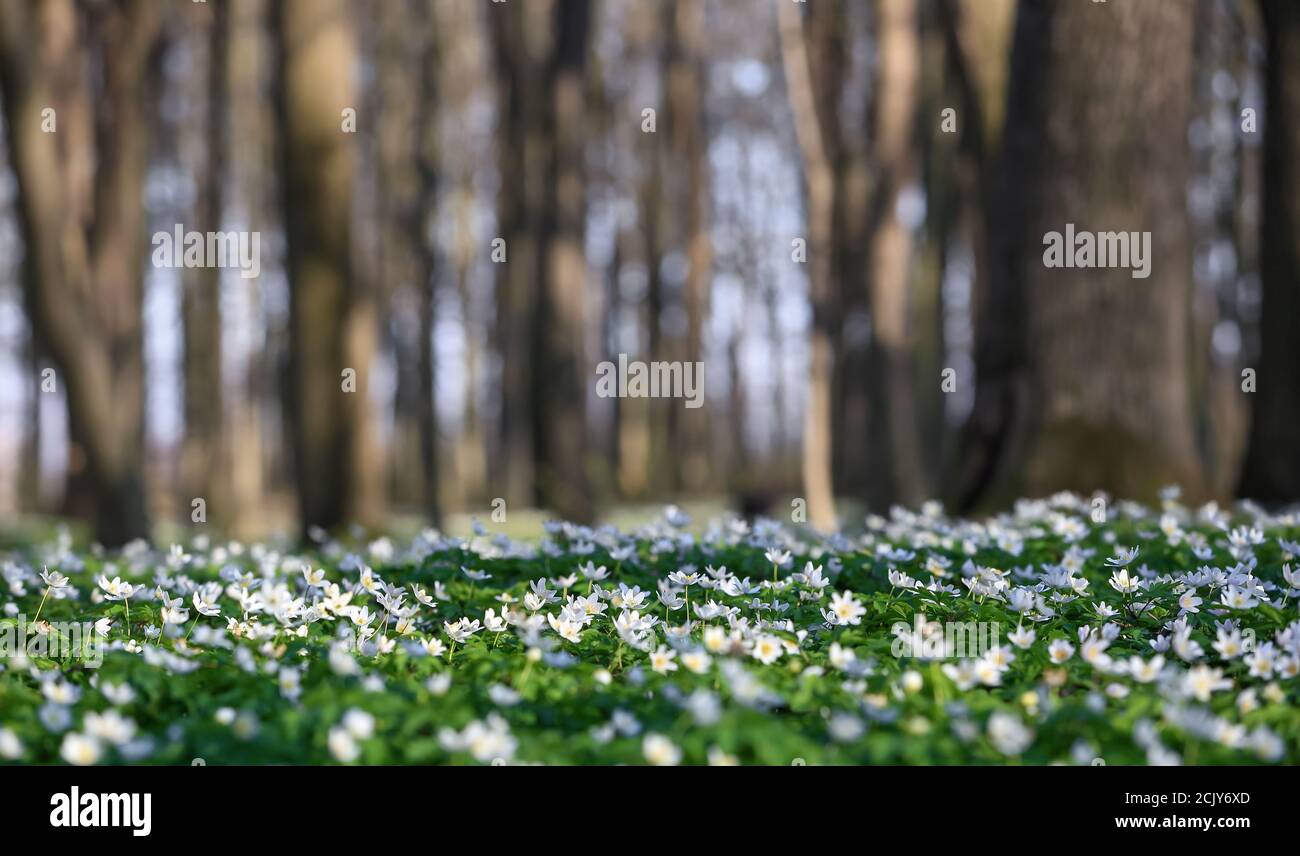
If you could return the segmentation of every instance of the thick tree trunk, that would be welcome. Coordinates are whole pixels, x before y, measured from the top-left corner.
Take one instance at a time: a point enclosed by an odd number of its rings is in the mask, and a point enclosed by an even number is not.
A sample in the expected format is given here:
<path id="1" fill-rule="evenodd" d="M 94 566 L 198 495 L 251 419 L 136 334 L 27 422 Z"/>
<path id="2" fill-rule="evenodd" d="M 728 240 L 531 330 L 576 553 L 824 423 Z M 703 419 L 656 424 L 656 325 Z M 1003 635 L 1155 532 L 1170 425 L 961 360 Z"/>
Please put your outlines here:
<path id="1" fill-rule="evenodd" d="M 980 350 L 980 394 L 995 418 L 982 427 L 1002 439 L 992 471 L 993 501 L 1006 501 L 1014 495 L 1102 489 L 1137 498 L 1153 498 L 1161 485 L 1180 482 L 1193 498 L 1204 493 L 1204 480 L 1194 437 L 1188 386 L 1188 304 L 1191 279 L 1189 235 L 1184 198 L 1188 168 L 1186 130 L 1191 102 L 1193 30 L 1190 4 L 1151 1 L 1138 4 L 1021 4 L 1017 25 L 999 191 L 994 211 L 990 294 L 979 323 L 1002 327 L 992 347 Z M 1150 278 L 1133 278 L 1130 268 L 1047 268 L 1043 243 L 1048 232 L 1064 232 L 1069 222 L 1082 232 L 1150 232 Z"/>
<path id="2" fill-rule="evenodd" d="M 66 389 L 71 435 L 82 447 L 94 501 L 95 538 L 109 547 L 148 535 L 144 481 L 144 383 L 141 308 L 145 218 L 142 191 L 146 153 L 147 114 L 153 89 L 152 56 L 159 30 L 158 8 L 148 3 L 79 8 L 69 0 L 0 5 L 0 76 L 11 160 L 18 182 L 20 223 L 25 245 L 24 279 L 29 313 Z M 55 120 L 58 130 L 47 134 L 42 123 Z"/>
<path id="3" fill-rule="evenodd" d="M 521 499 L 529 492 L 538 503 L 570 520 L 589 521 L 593 511 L 586 464 L 586 399 L 589 379 L 585 353 L 585 122 L 587 91 L 585 73 L 591 10 L 588 0 L 554 0 L 548 3 L 492 4 L 488 11 L 499 68 L 501 188 L 498 219 L 508 254 L 498 279 L 498 339 L 502 360 L 502 435 L 504 478 L 509 496 Z"/>
<path id="4" fill-rule="evenodd" d="M 1240 495 L 1268 503 L 1300 501 L 1300 444 L 1297 440 L 1297 427 L 1300 423 L 1300 339 L 1294 327 L 1300 315 L 1300 5 L 1284 0 L 1264 0 L 1263 7 L 1267 44 L 1264 131 L 1261 275 L 1262 285 L 1261 344 L 1248 449 L 1239 489 Z"/>
<path id="5" fill-rule="evenodd" d="M 371 459 L 368 421 L 369 371 L 376 338 L 373 304 L 352 268 L 351 204 L 354 166 L 353 145 L 344 127 L 344 110 L 358 105 L 353 73 L 356 54 L 348 4 L 339 0 L 288 0 L 273 5 L 280 55 L 277 96 L 280 116 L 283 203 L 290 288 L 290 363 L 295 469 L 302 525 L 330 529 L 346 522 L 372 523 L 376 517 L 378 468 Z"/>

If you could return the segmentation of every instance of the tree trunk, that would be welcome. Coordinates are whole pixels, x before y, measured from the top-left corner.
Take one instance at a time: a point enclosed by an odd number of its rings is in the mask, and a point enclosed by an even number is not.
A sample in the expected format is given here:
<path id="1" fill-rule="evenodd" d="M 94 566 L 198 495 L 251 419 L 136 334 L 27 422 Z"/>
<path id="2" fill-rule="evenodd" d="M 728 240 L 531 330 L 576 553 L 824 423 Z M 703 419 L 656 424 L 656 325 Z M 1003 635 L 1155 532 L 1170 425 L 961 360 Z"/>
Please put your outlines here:
<path id="1" fill-rule="evenodd" d="M 913 387 L 913 346 L 910 291 L 914 225 L 903 222 L 899 205 L 901 192 L 918 179 L 918 142 L 915 132 L 919 102 L 920 55 L 919 28 L 915 0 L 882 0 L 878 7 L 878 69 L 873 156 L 877 177 L 869 279 L 875 400 L 872 450 L 877 463 L 871 470 L 881 475 L 888 500 L 914 506 L 926 496 L 918 436 Z"/>
<path id="2" fill-rule="evenodd" d="M 1186 135 L 1192 92 L 1192 6 L 1155 0 L 1138 4 L 1021 4 L 1017 24 L 998 200 L 994 207 L 991 294 L 980 323 L 1000 325 L 998 348 L 981 354 L 980 391 L 999 413 L 994 429 L 1002 437 L 990 499 L 1003 502 L 1017 495 L 1102 489 L 1134 498 L 1152 499 L 1163 484 L 1181 483 L 1192 498 L 1203 495 L 1204 481 L 1194 436 L 1187 375 L 1191 270 L 1185 190 L 1189 164 Z M 1045 235 L 1065 231 L 1067 222 L 1084 232 L 1150 232 L 1150 278 L 1134 278 L 1129 268 L 1047 268 L 1044 259 Z"/>
<path id="3" fill-rule="evenodd" d="M 153 84 L 153 53 L 159 30 L 158 8 L 148 3 L 77 8 L 70 0 L 0 5 L 0 73 L 10 154 L 18 185 L 20 225 L 25 245 L 24 281 L 29 315 L 66 388 L 71 436 L 82 445 L 94 501 L 94 529 L 97 540 L 111 547 L 148 534 L 144 480 L 144 383 L 141 315 L 145 220 L 142 191 Z M 42 123 L 51 118 L 58 123 L 54 134 L 44 133 Z"/>
<path id="4" fill-rule="evenodd" d="M 181 475 L 183 506 L 188 511 L 192 498 L 205 498 L 208 522 L 224 523 L 230 519 L 226 511 L 228 466 L 223 427 L 221 270 L 213 265 L 183 272 L 182 320 L 184 333 L 184 411 L 185 429 L 181 453 Z M 219 231 L 222 226 L 227 76 L 228 10 L 224 0 L 215 0 L 211 4 L 193 6 L 192 23 L 204 44 L 195 46 L 195 53 L 207 59 L 199 68 L 191 70 L 190 106 L 203 114 L 183 128 L 197 189 L 190 228 L 203 233 Z"/>
<path id="5" fill-rule="evenodd" d="M 1300 337 L 1296 336 L 1295 323 L 1300 316 L 1300 97 L 1300 6 L 1284 0 L 1263 0 L 1267 47 L 1265 71 L 1266 113 L 1264 117 L 1263 190 L 1261 241 L 1261 346 L 1248 448 L 1238 493 L 1269 504 L 1300 501 L 1300 447 L 1295 434 L 1300 421 Z"/>
<path id="6" fill-rule="evenodd" d="M 1016 320 L 1020 305 L 1002 306 L 1000 302 L 1015 297 L 1009 288 L 992 289 L 989 239 L 990 193 L 1000 142 L 1001 121 L 1007 96 L 1008 44 L 1014 31 L 1015 11 L 1014 0 L 1002 0 L 991 11 L 991 0 L 944 0 L 939 9 L 944 31 L 947 60 L 957 91 L 956 111 L 958 151 L 954 170 L 957 188 L 959 225 L 970 248 L 973 270 L 971 286 L 975 376 L 955 376 L 957 386 L 975 385 L 972 411 L 957 437 L 955 452 L 944 468 L 948 497 L 958 508 L 967 509 L 989 487 L 1021 392 L 1023 357 Z M 1022 75 L 1019 92 L 1034 84 Z"/>
<path id="7" fill-rule="evenodd" d="M 488 11 L 499 68 L 501 188 L 498 220 L 508 255 L 498 278 L 498 339 L 502 360 L 502 441 L 508 495 L 520 498 L 528 492 L 541 505 L 570 520 L 589 521 L 593 512 L 586 468 L 586 400 L 588 375 L 585 353 L 585 190 L 584 167 L 586 97 L 585 69 L 591 9 L 588 0 L 555 0 L 549 3 L 492 4 Z"/>
<path id="8" fill-rule="evenodd" d="M 708 288 L 712 255 L 708 218 L 709 177 L 707 169 L 708 141 L 703 100 L 706 86 L 704 10 L 697 4 L 679 3 L 670 5 L 664 66 L 669 151 L 675 164 L 685 164 L 685 170 L 678 167 L 673 176 L 674 213 L 671 222 L 678 224 L 673 243 L 685 259 L 687 267 L 682 299 L 686 321 L 685 333 L 676 349 L 677 359 L 703 366 L 703 328 L 709 293 Z M 674 401 L 670 451 L 677 465 L 676 485 L 697 492 L 709 481 L 708 447 L 706 407 L 687 408 Z"/>
<path id="9" fill-rule="evenodd" d="M 825 73 L 824 67 L 814 68 L 813 61 L 824 62 L 825 35 L 833 24 L 815 7 L 809 10 L 811 20 L 804 20 L 798 4 L 781 3 L 779 14 L 783 66 L 803 158 L 806 195 L 808 280 L 812 319 L 809 347 L 809 374 L 805 412 L 802 462 L 803 484 L 810 526 L 822 531 L 833 531 L 836 527 L 832 471 L 832 352 L 834 293 L 832 278 L 832 232 L 836 182 L 832 166 L 832 152 L 836 87 L 825 87 L 823 77 L 836 81 L 837 75 Z"/>
<path id="10" fill-rule="evenodd" d="M 354 164 L 353 145 L 344 127 L 345 111 L 358 105 L 353 73 L 356 55 L 348 4 L 340 0 L 287 0 L 273 5 L 280 56 L 277 95 L 280 118 L 282 191 L 290 291 L 290 363 L 295 472 L 302 526 L 330 529 L 347 522 L 370 523 L 376 519 L 378 469 L 370 459 L 368 418 L 369 374 L 376 334 L 373 303 L 352 268 L 351 208 Z"/>
<path id="11" fill-rule="evenodd" d="M 431 234 L 437 211 L 438 171 L 439 167 L 437 125 L 439 46 L 433 0 L 425 0 L 419 4 L 415 22 L 417 50 L 419 107 L 415 115 L 414 157 L 418 179 L 417 206 L 407 217 L 410 240 L 416 248 L 416 282 L 419 312 L 418 336 L 419 427 L 420 455 L 423 473 L 425 511 L 431 524 L 441 523 L 438 421 L 435 391 L 436 365 L 433 337 L 436 317 L 436 255 Z"/>

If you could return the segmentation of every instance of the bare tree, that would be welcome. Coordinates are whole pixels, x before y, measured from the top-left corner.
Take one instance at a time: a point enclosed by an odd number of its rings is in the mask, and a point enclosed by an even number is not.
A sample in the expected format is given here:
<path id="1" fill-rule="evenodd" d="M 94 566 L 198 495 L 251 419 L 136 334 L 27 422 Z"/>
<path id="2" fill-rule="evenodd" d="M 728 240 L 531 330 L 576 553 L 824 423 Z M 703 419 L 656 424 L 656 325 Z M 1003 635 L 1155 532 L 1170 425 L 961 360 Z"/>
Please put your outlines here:
<path id="1" fill-rule="evenodd" d="M 3 90 L 10 155 L 18 183 L 20 224 L 26 248 L 24 278 L 28 312 L 66 387 L 72 441 L 84 454 L 94 502 L 95 535 L 102 543 L 113 546 L 148 534 L 144 477 L 144 382 L 141 308 L 145 228 L 142 186 L 146 163 L 147 118 L 155 82 L 152 60 L 160 28 L 159 7 L 150 3 L 77 5 L 69 0 L 44 0 L 38 3 L 7 3 L 0 6 L 0 86 Z"/>
<path id="2" fill-rule="evenodd" d="M 348 123 L 359 121 L 353 71 L 357 55 L 348 4 L 341 0 L 289 0 L 273 4 L 274 28 L 279 48 L 277 99 L 280 117 L 281 175 L 290 295 L 291 383 L 295 470 L 303 527 L 334 527 L 344 522 L 372 522 L 377 516 L 379 466 L 372 459 L 369 429 L 368 382 L 376 335 L 373 300 L 353 270 L 351 220 L 354 157 Z"/>
<path id="3" fill-rule="evenodd" d="M 1300 499 L 1300 445 L 1295 441 L 1296 427 L 1300 422 L 1300 338 L 1295 334 L 1295 320 L 1300 317 L 1300 164 L 1296 163 L 1300 155 L 1300 7 L 1284 0 L 1263 0 L 1262 5 L 1267 44 L 1265 73 L 1266 103 L 1264 137 L 1261 253 L 1262 307 L 1261 347 L 1248 449 L 1239 489 L 1240 494 L 1265 502 L 1288 502 Z"/>
<path id="4" fill-rule="evenodd" d="M 1190 247 L 1184 195 L 1189 165 L 1186 132 L 1191 102 L 1192 6 L 1164 1 L 1135 4 L 1021 4 L 1017 21 L 997 203 L 993 209 L 990 290 L 981 323 L 995 326 L 998 347 L 981 353 L 979 392 L 1000 418 L 984 427 L 995 450 L 982 481 L 984 495 L 996 500 L 1016 495 L 1104 488 L 1135 497 L 1151 497 L 1162 484 L 1182 483 L 1194 497 L 1205 485 L 1194 436 L 1188 377 Z M 1050 232 L 1063 233 L 1069 222 L 1081 230 L 1150 233 L 1150 278 L 1135 278 L 1130 267 L 1058 269 L 1045 266 L 1043 244 Z M 1079 132 L 1079 117 L 1086 117 L 1087 132 Z"/>
<path id="5" fill-rule="evenodd" d="M 585 76 L 591 6 L 587 0 L 554 0 L 550 2 L 491 4 L 486 12 L 495 44 L 500 98 L 498 135 L 501 179 L 498 210 L 499 229 L 506 242 L 507 263 L 501 265 L 497 291 L 498 343 L 502 360 L 503 475 L 511 497 L 535 500 L 569 519 L 586 520 L 593 514 L 586 460 L 585 252 L 584 243 L 586 207 L 584 164 L 587 88 Z"/>
<path id="6" fill-rule="evenodd" d="M 833 219 L 836 187 L 834 141 L 837 132 L 836 113 L 837 85 L 843 54 L 838 43 L 839 4 L 816 4 L 804 16 L 798 4 L 782 3 L 779 14 L 783 64 L 804 165 L 809 293 L 812 313 L 809 375 L 803 438 L 803 479 L 810 525 L 827 532 L 836 526 L 832 472 L 832 396 L 834 287 L 832 261 Z"/>
<path id="7" fill-rule="evenodd" d="M 204 497 L 209 521 L 228 521 L 228 462 L 223 427 L 221 269 L 211 266 L 184 271 L 182 304 L 185 431 L 181 451 L 181 485 L 184 498 Z M 183 126 L 185 157 L 196 177 L 192 229 L 205 233 L 222 229 L 225 146 L 229 11 L 225 0 L 215 0 L 207 4 L 192 4 L 180 20 L 190 33 L 190 49 L 197 60 L 193 63 L 188 81 L 187 102 L 197 114 Z"/>
<path id="8" fill-rule="evenodd" d="M 874 100 L 874 130 L 870 157 L 876 177 L 870 241 L 869 282 L 874 377 L 872 414 L 876 428 L 871 434 L 875 465 L 871 470 L 885 484 L 884 499 L 914 505 L 926 497 L 913 388 L 913 343 L 910 288 L 915 225 L 904 221 L 902 197 L 920 177 L 916 127 L 919 102 L 921 52 L 917 4 L 912 0 L 882 0 L 877 7 L 878 92 Z"/>

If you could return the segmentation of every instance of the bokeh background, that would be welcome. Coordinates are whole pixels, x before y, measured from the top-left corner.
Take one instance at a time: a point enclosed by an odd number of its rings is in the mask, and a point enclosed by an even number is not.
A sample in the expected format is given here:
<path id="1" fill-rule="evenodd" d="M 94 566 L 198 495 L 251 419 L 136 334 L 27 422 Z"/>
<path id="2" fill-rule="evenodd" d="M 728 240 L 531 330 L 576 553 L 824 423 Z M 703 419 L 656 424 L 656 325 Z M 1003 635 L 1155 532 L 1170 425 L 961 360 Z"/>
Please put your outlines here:
<path id="1" fill-rule="evenodd" d="M 348 526 L 462 528 L 504 506 L 514 527 L 549 516 L 622 522 L 666 501 L 694 510 L 799 515 L 823 530 L 935 497 L 955 511 L 989 511 L 1064 488 L 1151 501 L 1169 483 L 1191 500 L 1290 502 L 1300 498 L 1300 177 L 1300 3 L 1215 0 L 526 0 L 0 0 L 0 530 L 7 538 L 61 520 L 108 545 L 193 527 L 194 498 L 203 498 L 206 531 L 250 538 Z M 1152 232 L 1152 272 L 1044 268 L 1042 235 L 1070 223 L 1082 230 Z M 618 355 L 704 363 L 704 403 L 597 396 L 595 366 Z M 260 271 L 155 268 L 150 236 L 176 229 L 260 233 Z M 342 391 L 343 370 L 356 371 L 356 392 Z"/>

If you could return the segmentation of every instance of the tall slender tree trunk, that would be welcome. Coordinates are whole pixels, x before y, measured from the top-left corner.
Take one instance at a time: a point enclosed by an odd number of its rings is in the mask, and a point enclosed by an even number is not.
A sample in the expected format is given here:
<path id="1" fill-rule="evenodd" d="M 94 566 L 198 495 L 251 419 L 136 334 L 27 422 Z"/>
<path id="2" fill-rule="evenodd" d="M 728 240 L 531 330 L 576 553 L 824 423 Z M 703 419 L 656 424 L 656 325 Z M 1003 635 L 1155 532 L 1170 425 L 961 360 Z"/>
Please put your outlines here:
<path id="1" fill-rule="evenodd" d="M 264 80 L 269 78 L 265 71 L 270 62 L 270 51 L 264 40 L 266 11 L 263 0 L 230 4 L 229 81 L 231 102 L 244 105 L 228 115 L 230 139 L 240 143 L 229 151 L 232 204 L 244 213 L 244 228 L 257 232 L 266 221 L 271 195 L 265 188 L 274 158 L 270 132 L 270 111 L 264 105 L 260 109 L 250 106 L 265 103 Z M 266 532 L 265 484 L 266 478 L 264 425 L 269 421 L 266 395 L 272 359 L 264 348 L 254 346 L 242 355 L 241 372 L 232 384 L 227 419 L 229 438 L 230 533 L 238 538 L 254 538 Z M 241 280 L 235 294 L 253 313 L 250 323 L 255 325 L 265 319 L 259 316 L 261 288 L 260 279 Z"/>
<path id="2" fill-rule="evenodd" d="M 370 458 L 368 415 L 369 375 L 376 334 L 373 303 L 352 267 L 351 207 L 354 166 L 353 145 L 345 128 L 345 110 L 359 106 L 353 75 L 356 51 L 348 4 L 340 0 L 288 0 L 273 5 L 280 56 L 277 94 L 280 117 L 282 190 L 290 290 L 290 362 L 295 471 L 303 526 L 330 529 L 346 522 L 371 523 L 376 517 L 378 468 Z"/>
<path id="3" fill-rule="evenodd" d="M 1261 501 L 1275 503 L 1300 501 L 1300 445 L 1296 434 L 1300 421 L 1300 340 L 1294 327 L 1300 316 L 1300 7 L 1294 3 L 1263 0 L 1267 50 L 1265 70 L 1266 110 L 1264 118 L 1263 191 L 1261 251 L 1262 306 L 1261 311 L 1261 344 L 1248 449 L 1239 488 L 1240 495 Z"/>
<path id="4" fill-rule="evenodd" d="M 204 497 L 208 522 L 228 522 L 228 463 L 223 424 L 221 269 L 211 266 L 183 272 L 182 320 L 184 333 L 184 407 L 185 429 L 181 453 L 181 477 L 184 506 L 187 510 L 193 498 Z M 229 15 L 225 0 L 214 0 L 209 5 L 195 5 L 190 18 L 204 44 L 197 46 L 196 54 L 205 57 L 201 72 L 192 71 L 190 101 L 203 115 L 184 129 L 196 176 L 195 220 L 189 228 L 204 233 L 219 231 L 222 227 L 227 91 L 227 54 Z"/>
<path id="5" fill-rule="evenodd" d="M 943 464 L 948 497 L 958 508 L 968 508 L 990 484 L 1022 392 L 1023 356 L 1015 295 L 1009 288 L 992 289 L 988 227 L 1005 100 L 1010 92 L 1007 82 L 1009 46 L 1015 26 L 1015 0 L 943 0 L 938 9 L 943 27 L 947 61 L 958 93 L 953 117 L 957 123 L 958 153 L 954 166 L 958 204 L 958 227 L 970 249 L 972 262 L 971 303 L 976 340 L 974 351 L 976 376 L 954 377 L 956 385 L 976 385 L 972 411 L 954 443 L 954 454 Z M 1017 92 L 1032 90 L 1033 82 L 1022 77 Z"/>
<path id="6" fill-rule="evenodd" d="M 434 386 L 436 379 L 436 360 L 433 342 L 436 306 L 437 259 L 432 236 L 432 227 L 437 211 L 439 157 L 438 152 L 437 113 L 440 54 L 433 0 L 420 0 L 415 18 L 418 73 L 417 95 L 420 107 L 415 111 L 414 156 L 418 181 L 417 206 L 407 216 L 407 228 L 416 251 L 416 282 L 419 312 L 418 336 L 419 434 L 426 514 L 435 525 L 441 522 L 438 414 Z"/>
<path id="7" fill-rule="evenodd" d="M 153 55 L 159 31 L 159 9 L 147 3 L 81 7 L 67 0 L 0 5 L 0 73 L 11 162 L 18 181 L 19 220 L 25 245 L 24 280 L 28 311 L 66 389 L 71 435 L 83 454 L 94 503 L 94 532 L 100 542 L 110 547 L 148 534 L 144 473 L 144 372 L 142 322 L 143 260 L 147 251 L 142 191 L 146 157 L 147 114 L 154 90 Z"/>
<path id="8" fill-rule="evenodd" d="M 878 6 L 878 70 L 873 160 L 878 168 L 869 276 L 875 402 L 873 416 L 877 430 L 872 433 L 876 465 L 871 469 L 882 476 L 890 500 L 913 506 L 925 497 L 924 471 L 921 460 L 913 385 L 913 344 L 910 291 L 915 224 L 904 222 L 899 198 L 918 177 L 919 161 L 916 129 L 920 82 L 920 39 L 915 0 L 882 0 Z"/>
<path id="9" fill-rule="evenodd" d="M 834 126 L 835 88 L 826 86 L 813 66 L 812 46 L 820 50 L 825 42 L 819 38 L 831 24 L 823 16 L 805 20 L 798 4 L 782 4 L 779 11 L 783 64 L 804 164 L 809 294 L 812 314 L 809 348 L 809 372 L 805 410 L 802 460 L 803 488 L 808 508 L 808 522 L 815 528 L 826 532 L 836 528 L 832 467 L 832 398 L 834 285 L 832 281 L 832 232 L 835 197 L 831 130 Z"/>
<path id="10" fill-rule="evenodd" d="M 980 394 L 992 393 L 1002 406 L 1002 444 L 991 499 L 1005 500 L 1014 495 L 1104 489 L 1135 498 L 1153 498 L 1161 485 L 1180 482 L 1193 497 L 1204 494 L 1204 480 L 1194 437 L 1188 382 L 1190 243 L 1184 198 L 1188 168 L 1186 130 L 1191 102 L 1193 33 L 1191 4 L 1152 1 L 1136 4 L 1020 4 L 1012 66 L 1001 180 L 993 225 L 992 297 L 982 322 L 1006 325 L 1007 338 L 1000 357 L 981 367 Z M 1129 268 L 1047 268 L 1044 259 L 1045 235 L 1066 230 L 1067 222 L 1091 232 L 1150 232 L 1150 278 L 1134 278 Z"/>
<path id="11" fill-rule="evenodd" d="M 686 322 L 684 334 L 679 336 L 674 358 L 703 367 L 703 326 L 707 303 L 712 252 L 708 224 L 709 177 L 707 168 L 708 146 L 704 101 L 706 87 L 704 10 L 702 4 L 680 3 L 669 4 L 663 74 L 666 93 L 668 143 L 674 164 L 686 163 L 685 170 L 678 168 L 673 176 L 674 213 L 670 221 L 677 224 L 673 243 L 686 260 L 686 274 L 681 296 Z M 707 390 L 701 407 L 687 408 L 674 402 L 670 426 L 671 454 L 676 466 L 676 485 L 696 492 L 709 481 L 709 455 L 707 449 Z M 704 377 L 696 378 L 704 391 Z"/>

